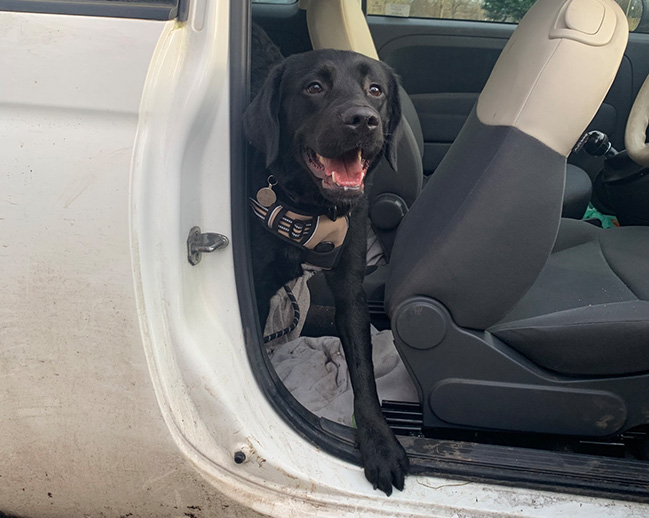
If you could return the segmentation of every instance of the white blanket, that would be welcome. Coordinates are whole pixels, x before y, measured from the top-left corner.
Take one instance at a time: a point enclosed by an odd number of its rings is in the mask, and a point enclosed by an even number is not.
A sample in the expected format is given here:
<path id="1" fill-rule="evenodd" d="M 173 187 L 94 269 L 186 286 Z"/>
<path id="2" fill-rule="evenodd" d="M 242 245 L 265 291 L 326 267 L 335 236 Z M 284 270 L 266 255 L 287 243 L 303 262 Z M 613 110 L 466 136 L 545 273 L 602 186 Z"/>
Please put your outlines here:
<path id="1" fill-rule="evenodd" d="M 297 329 L 288 336 L 279 338 L 268 344 L 268 353 L 280 379 L 297 400 L 314 414 L 350 426 L 352 422 L 353 406 L 353 396 L 346 363 L 340 340 L 336 337 L 298 337 L 309 305 L 309 294 L 306 282 L 308 274 L 293 282 L 292 290 L 300 307 L 301 319 Z M 379 399 L 417 402 L 417 392 L 394 345 L 391 331 L 378 331 L 372 327 L 373 359 Z M 288 326 L 293 319 L 293 310 L 282 288 L 271 300 L 271 310 L 266 324 L 265 335 Z"/>

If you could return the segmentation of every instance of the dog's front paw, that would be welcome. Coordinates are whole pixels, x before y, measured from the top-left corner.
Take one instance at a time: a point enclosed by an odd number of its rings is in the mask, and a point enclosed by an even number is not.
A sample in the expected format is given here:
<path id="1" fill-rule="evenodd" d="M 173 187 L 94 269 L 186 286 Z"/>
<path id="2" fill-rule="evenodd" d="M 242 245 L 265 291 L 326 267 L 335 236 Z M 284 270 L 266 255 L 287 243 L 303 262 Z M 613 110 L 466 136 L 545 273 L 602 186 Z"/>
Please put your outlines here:
<path id="1" fill-rule="evenodd" d="M 389 496 L 391 495 L 393 486 L 400 490 L 404 489 L 404 481 L 409 469 L 409 461 L 405 451 L 389 427 L 386 425 L 380 429 L 374 429 L 359 433 L 359 446 L 363 460 L 365 475 L 368 481 L 373 484 L 374 489 L 379 489 Z"/>

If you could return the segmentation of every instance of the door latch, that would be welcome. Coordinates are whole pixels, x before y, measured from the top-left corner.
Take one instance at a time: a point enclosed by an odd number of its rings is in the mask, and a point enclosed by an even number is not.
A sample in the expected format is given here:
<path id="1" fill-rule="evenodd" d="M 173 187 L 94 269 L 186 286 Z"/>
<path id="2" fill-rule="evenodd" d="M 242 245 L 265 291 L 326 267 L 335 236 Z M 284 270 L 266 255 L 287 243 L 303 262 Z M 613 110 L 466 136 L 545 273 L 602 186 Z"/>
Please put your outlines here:
<path id="1" fill-rule="evenodd" d="M 228 246 L 229 240 L 226 236 L 216 233 L 202 233 L 200 227 L 196 226 L 190 230 L 187 242 L 188 260 L 192 266 L 199 263 L 203 253 L 210 253 Z"/>

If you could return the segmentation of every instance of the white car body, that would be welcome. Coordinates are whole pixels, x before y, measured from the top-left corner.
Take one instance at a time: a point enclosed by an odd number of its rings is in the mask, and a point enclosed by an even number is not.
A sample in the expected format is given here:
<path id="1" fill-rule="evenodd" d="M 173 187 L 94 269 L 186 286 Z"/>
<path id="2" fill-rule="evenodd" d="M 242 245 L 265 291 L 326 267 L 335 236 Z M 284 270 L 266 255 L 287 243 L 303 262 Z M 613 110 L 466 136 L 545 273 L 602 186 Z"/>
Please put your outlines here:
<path id="1" fill-rule="evenodd" d="M 647 506 L 635 503 L 415 475 L 408 477 L 405 490 L 388 497 L 369 486 L 360 468 L 317 450 L 278 415 L 259 388 L 247 358 L 230 246 L 208 255 L 195 267 L 187 261 L 186 238 L 193 225 L 235 240 L 231 228 L 230 173 L 230 131 L 229 76 L 229 1 L 193 0 L 187 22 L 77 16 L 0 11 L 0 289 L 0 398 L 2 409 L 0 428 L 0 511 L 25 517 L 109 517 L 256 516 L 256 512 L 283 518 L 363 516 L 410 517 L 646 517 Z M 236 451 L 247 455 L 241 465 L 232 461 Z M 241 504 L 232 507 L 223 494 Z"/>

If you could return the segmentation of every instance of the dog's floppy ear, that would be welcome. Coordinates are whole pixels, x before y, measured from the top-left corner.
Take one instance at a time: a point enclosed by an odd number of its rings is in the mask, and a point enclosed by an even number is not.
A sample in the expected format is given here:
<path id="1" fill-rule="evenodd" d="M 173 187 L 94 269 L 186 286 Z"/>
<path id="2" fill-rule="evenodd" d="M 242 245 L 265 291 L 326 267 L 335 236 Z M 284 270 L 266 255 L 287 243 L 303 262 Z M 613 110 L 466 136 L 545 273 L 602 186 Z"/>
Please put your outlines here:
<path id="1" fill-rule="evenodd" d="M 267 168 L 277 159 L 279 151 L 280 134 L 279 119 L 279 113 L 281 101 L 281 83 L 285 67 L 283 63 L 272 69 L 260 90 L 249 106 L 244 114 L 244 128 L 245 134 L 251 144 L 265 155 Z"/>
<path id="2" fill-rule="evenodd" d="M 397 171 L 397 150 L 401 136 L 403 126 L 402 121 L 402 114 L 400 98 L 400 86 L 396 75 L 388 65 L 383 64 L 387 70 L 389 76 L 388 117 L 388 125 L 386 135 L 385 156 L 392 169 Z"/>

